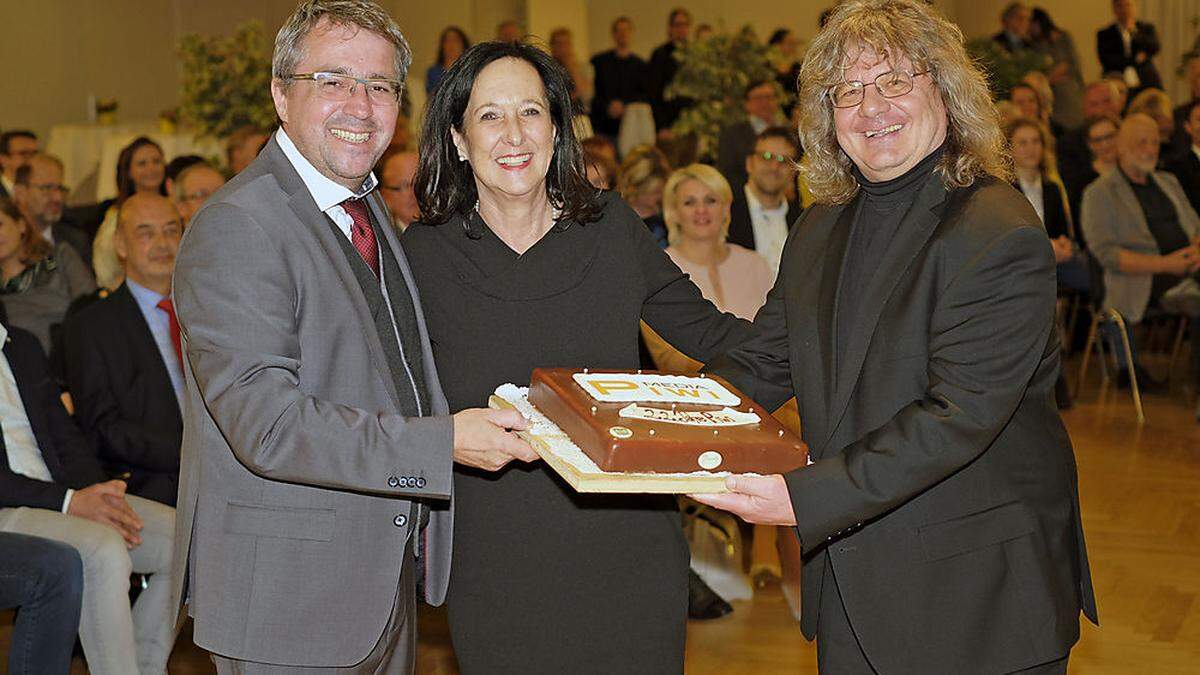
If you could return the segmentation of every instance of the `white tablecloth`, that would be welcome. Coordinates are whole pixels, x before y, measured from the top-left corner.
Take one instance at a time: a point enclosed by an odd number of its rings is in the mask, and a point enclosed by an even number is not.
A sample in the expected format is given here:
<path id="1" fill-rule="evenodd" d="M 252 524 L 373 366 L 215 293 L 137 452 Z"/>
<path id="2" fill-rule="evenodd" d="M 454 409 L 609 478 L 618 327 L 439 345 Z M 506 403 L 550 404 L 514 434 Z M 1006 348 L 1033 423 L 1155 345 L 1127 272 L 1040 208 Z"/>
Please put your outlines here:
<path id="1" fill-rule="evenodd" d="M 140 121 L 108 125 L 82 123 L 56 125 L 51 130 L 46 150 L 64 162 L 64 182 L 72 192 L 71 203 L 102 201 L 116 196 L 116 163 L 121 149 L 139 136 L 147 136 L 162 146 L 167 161 L 184 154 L 197 154 L 207 158 L 221 158 L 224 152 L 219 140 L 210 138 L 198 138 L 188 132 L 163 133 L 156 121 Z M 77 194 L 82 187 L 88 194 Z"/>

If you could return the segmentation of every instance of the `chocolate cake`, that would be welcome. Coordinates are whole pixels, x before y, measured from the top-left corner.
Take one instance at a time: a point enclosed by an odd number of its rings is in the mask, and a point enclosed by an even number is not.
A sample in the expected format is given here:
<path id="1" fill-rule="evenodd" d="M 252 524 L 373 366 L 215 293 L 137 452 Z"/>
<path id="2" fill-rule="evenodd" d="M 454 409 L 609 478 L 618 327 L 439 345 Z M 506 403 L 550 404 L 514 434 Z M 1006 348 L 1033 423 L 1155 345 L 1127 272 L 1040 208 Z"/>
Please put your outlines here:
<path id="1" fill-rule="evenodd" d="M 567 434 L 602 470 L 616 472 L 682 473 L 705 470 L 763 474 L 782 473 L 805 465 L 808 448 L 758 404 L 754 403 L 721 378 L 700 375 L 689 376 L 647 371 L 598 371 L 540 368 L 533 370 L 528 400 Z"/>

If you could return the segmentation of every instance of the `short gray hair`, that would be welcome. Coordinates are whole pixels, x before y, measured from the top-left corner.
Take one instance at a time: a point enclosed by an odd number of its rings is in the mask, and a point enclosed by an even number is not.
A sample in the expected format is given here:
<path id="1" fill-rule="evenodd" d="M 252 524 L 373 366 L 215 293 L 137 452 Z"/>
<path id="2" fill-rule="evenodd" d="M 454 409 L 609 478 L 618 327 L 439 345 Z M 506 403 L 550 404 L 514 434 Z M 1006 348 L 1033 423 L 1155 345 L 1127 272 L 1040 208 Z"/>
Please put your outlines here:
<path id="1" fill-rule="evenodd" d="M 334 25 L 351 26 L 370 31 L 389 41 L 395 48 L 395 68 L 400 82 L 405 83 L 412 56 L 410 48 L 399 27 L 389 14 L 376 3 L 370 0 L 305 0 L 280 29 L 276 37 L 272 66 L 272 76 L 283 83 L 285 87 L 290 83 L 285 77 L 293 74 L 296 66 L 303 58 L 303 39 L 325 19 Z"/>

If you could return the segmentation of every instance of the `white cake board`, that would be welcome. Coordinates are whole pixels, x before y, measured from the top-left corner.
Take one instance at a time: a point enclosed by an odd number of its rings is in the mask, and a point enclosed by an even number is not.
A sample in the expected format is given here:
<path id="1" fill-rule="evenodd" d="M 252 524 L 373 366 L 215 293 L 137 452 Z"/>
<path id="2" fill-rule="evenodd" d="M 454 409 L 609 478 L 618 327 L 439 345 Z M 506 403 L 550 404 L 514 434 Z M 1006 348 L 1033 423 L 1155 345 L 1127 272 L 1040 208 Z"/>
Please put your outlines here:
<path id="1" fill-rule="evenodd" d="M 560 429 L 527 400 L 527 388 L 508 384 L 500 386 L 489 400 L 489 406 L 498 409 L 517 409 L 531 422 L 530 428 L 516 433 L 526 440 L 545 462 L 561 476 L 578 492 L 589 493 L 711 494 L 728 492 L 724 482 L 729 473 L 701 471 L 686 473 L 632 473 L 603 471 Z"/>

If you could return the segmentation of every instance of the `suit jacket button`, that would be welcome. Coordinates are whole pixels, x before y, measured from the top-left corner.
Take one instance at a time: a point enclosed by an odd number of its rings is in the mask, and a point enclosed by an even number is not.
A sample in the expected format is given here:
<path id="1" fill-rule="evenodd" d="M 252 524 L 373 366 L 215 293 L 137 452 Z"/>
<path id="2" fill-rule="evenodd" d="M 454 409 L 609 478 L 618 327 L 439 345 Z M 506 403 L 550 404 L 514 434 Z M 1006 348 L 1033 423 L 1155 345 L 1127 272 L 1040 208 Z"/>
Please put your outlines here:
<path id="1" fill-rule="evenodd" d="M 418 489 L 424 488 L 426 485 L 426 479 L 422 477 L 418 477 L 415 482 Z"/>
<path id="2" fill-rule="evenodd" d="M 397 514 L 393 520 L 394 525 L 398 527 L 403 527 L 407 524 L 408 518 L 402 514 Z"/>
<path id="3" fill-rule="evenodd" d="M 394 488 L 399 487 L 400 483 L 399 479 L 395 476 L 392 476 L 387 479 L 388 486 Z"/>

